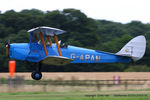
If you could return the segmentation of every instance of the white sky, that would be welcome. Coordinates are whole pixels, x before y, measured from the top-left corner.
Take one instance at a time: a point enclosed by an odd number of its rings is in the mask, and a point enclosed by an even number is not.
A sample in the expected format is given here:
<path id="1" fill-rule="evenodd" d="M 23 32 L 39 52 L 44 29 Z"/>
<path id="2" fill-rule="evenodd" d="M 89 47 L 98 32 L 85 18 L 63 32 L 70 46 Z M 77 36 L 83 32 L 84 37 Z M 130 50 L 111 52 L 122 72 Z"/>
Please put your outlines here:
<path id="1" fill-rule="evenodd" d="M 83 12 L 89 17 L 97 19 L 103 19 L 118 22 L 127 23 L 133 20 L 138 20 L 143 22 L 144 23 L 150 23 L 150 0 L 0 0 L 0 10 L 3 12 L 13 9 L 16 11 L 20 11 L 23 9 L 30 9 L 34 8 L 45 11 L 50 10 L 50 11 L 55 10 L 62 10 L 65 8 L 73 8 L 81 10 Z"/>

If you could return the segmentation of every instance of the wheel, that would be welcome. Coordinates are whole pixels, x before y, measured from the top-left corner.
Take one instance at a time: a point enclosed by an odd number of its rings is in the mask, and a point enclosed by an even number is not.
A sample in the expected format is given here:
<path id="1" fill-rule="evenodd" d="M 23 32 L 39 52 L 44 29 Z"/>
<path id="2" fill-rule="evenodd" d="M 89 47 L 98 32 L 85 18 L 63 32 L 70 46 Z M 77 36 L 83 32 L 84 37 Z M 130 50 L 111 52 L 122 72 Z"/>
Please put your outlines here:
<path id="1" fill-rule="evenodd" d="M 42 73 L 41 72 L 33 71 L 31 75 L 31 77 L 35 80 L 40 80 L 42 77 Z"/>

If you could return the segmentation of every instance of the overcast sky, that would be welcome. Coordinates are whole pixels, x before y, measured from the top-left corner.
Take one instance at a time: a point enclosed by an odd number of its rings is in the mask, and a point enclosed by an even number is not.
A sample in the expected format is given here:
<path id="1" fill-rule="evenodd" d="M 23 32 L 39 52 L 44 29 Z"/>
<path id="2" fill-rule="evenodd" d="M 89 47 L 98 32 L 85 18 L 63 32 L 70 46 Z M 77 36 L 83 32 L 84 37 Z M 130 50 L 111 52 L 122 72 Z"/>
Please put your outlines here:
<path id="1" fill-rule="evenodd" d="M 50 10 L 50 11 L 55 10 L 62 10 L 66 8 L 73 8 L 81 10 L 83 12 L 89 17 L 96 19 L 103 19 L 117 22 L 126 23 L 131 22 L 129 21 L 136 20 L 141 21 L 144 23 L 150 23 L 150 0 L 0 0 L 0 10 L 3 12 L 13 9 L 16 11 L 20 11 L 23 9 L 30 9 L 34 8 L 45 11 Z"/>

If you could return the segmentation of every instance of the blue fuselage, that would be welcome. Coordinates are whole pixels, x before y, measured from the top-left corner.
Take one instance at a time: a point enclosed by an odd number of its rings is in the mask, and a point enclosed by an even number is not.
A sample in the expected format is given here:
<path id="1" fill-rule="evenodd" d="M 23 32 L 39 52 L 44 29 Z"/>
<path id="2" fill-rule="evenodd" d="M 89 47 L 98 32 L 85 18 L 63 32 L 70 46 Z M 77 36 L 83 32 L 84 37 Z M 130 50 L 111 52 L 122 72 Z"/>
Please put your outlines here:
<path id="1" fill-rule="evenodd" d="M 117 63 L 121 62 L 126 63 L 131 62 L 131 59 L 128 57 L 119 56 L 114 54 L 100 51 L 88 49 L 72 46 L 69 45 L 67 48 L 60 48 L 62 53 L 62 56 L 65 57 L 69 58 L 74 60 L 70 63 Z M 35 62 L 39 62 L 46 58 L 46 57 L 43 46 L 42 44 L 34 43 L 15 43 L 10 45 L 10 58 L 13 58 L 17 60 L 26 61 Z M 47 48 L 48 56 L 59 56 L 56 44 L 52 44 L 52 47 L 48 46 L 46 46 Z"/>

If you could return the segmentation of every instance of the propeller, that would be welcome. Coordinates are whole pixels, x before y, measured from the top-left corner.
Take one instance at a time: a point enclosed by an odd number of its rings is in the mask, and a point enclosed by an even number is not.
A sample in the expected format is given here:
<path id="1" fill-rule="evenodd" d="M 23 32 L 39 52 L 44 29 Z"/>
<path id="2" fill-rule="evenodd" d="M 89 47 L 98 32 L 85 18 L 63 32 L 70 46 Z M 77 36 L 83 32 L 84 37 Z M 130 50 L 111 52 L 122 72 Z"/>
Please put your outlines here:
<path id="1" fill-rule="evenodd" d="M 6 56 L 9 57 L 10 44 L 10 40 L 8 40 L 8 42 L 6 44 Z"/>
<path id="2" fill-rule="evenodd" d="M 9 65 L 9 69 L 8 67 L 11 79 L 13 77 L 14 77 L 15 70 L 16 66 L 16 61 L 15 60 L 11 60 L 10 58 Z M 8 42 L 6 44 L 6 55 L 9 59 L 9 55 L 10 45 L 10 40 L 8 40 Z"/>

